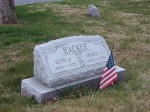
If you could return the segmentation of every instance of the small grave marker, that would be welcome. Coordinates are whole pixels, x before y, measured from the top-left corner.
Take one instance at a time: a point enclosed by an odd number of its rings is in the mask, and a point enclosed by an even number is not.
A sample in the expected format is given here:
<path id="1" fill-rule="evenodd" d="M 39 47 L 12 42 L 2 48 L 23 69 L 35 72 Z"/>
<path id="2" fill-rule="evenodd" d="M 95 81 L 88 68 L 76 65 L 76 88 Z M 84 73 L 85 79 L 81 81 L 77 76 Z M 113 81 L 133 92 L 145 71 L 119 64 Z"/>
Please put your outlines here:
<path id="1" fill-rule="evenodd" d="M 92 5 L 88 5 L 88 15 L 89 15 L 93 17 L 98 17 L 96 18 L 100 17 L 100 12 L 98 8 L 96 6 Z"/>

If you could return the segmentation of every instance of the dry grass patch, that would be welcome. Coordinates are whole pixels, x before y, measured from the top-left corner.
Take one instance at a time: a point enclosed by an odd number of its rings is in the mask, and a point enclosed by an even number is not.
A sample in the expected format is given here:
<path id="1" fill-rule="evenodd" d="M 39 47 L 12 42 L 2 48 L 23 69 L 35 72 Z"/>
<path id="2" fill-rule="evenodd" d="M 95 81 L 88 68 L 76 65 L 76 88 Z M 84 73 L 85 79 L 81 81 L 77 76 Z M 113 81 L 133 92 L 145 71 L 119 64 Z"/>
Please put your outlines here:
<path id="1" fill-rule="evenodd" d="M 116 12 L 114 16 L 114 17 L 118 18 L 118 17 L 122 19 L 124 21 L 125 25 L 130 26 L 136 26 L 143 30 L 145 32 L 149 32 L 149 30 L 148 30 L 150 27 L 150 25 L 146 23 L 148 23 L 150 19 L 150 16 L 148 15 L 139 14 L 133 13 L 118 12 Z"/>
<path id="2" fill-rule="evenodd" d="M 134 102 L 133 106 L 132 104 L 133 107 L 131 108 L 134 108 L 134 112 L 140 111 L 145 112 L 149 112 L 150 111 L 149 104 L 150 106 L 150 101 L 149 100 L 150 96 L 149 95 L 145 97 L 144 98 L 142 94 L 144 93 L 140 92 L 137 92 L 135 97 L 135 94 L 131 94 L 133 95 L 130 97 L 131 102 Z"/>
<path id="3" fill-rule="evenodd" d="M 44 10 L 49 9 L 51 9 L 55 12 L 61 17 L 62 16 L 67 18 L 64 18 L 68 20 L 72 18 L 72 19 L 84 17 L 85 14 L 86 16 L 86 8 L 83 7 L 81 8 L 82 7 L 78 8 L 72 7 L 66 4 L 67 5 L 58 4 L 44 3 L 46 4 L 38 5 L 33 5 L 28 7 L 31 8 L 29 12 L 46 11 Z"/>
<path id="4" fill-rule="evenodd" d="M 140 52 L 143 54 L 145 53 L 147 56 L 150 56 L 150 44 L 146 44 L 141 42 L 136 43 L 138 44 L 134 44 L 136 50 L 137 48 L 139 51 Z M 145 58 L 146 58 L 146 57 L 145 56 Z M 150 60 L 150 57 L 149 58 Z"/>
<path id="5" fill-rule="evenodd" d="M 119 63 L 125 60 L 131 61 L 133 63 L 131 64 L 141 63 L 142 59 L 144 60 L 142 61 L 147 61 L 145 60 L 149 61 L 150 59 L 150 46 L 148 45 L 146 45 L 142 43 L 138 42 L 139 43 L 130 44 L 127 49 L 121 50 L 122 49 L 120 45 L 116 46 L 116 45 L 115 43 L 115 47 L 114 51 L 116 55 L 116 59 L 117 63 Z"/>
<path id="6" fill-rule="evenodd" d="M 107 30 L 102 27 L 98 26 L 93 26 L 85 25 L 80 26 L 87 32 L 90 33 L 97 34 L 98 35 L 103 34 L 107 32 Z"/>
<path id="7" fill-rule="evenodd" d="M 43 5 L 37 5 L 39 4 L 35 5 L 31 5 L 27 6 L 31 9 L 27 12 L 33 13 L 36 12 L 45 12 L 46 11 L 46 7 L 43 7 Z"/>
<path id="8" fill-rule="evenodd" d="M 144 16 L 141 14 L 130 13 L 120 12 L 116 12 L 114 16 L 114 17 L 118 18 L 118 17 L 122 19 L 126 25 L 140 25 L 139 21 L 139 17 L 140 18 Z"/>
<path id="9" fill-rule="evenodd" d="M 104 36 L 107 37 L 108 40 L 113 42 L 116 43 L 115 42 L 123 39 L 128 38 L 128 36 L 124 34 L 120 33 L 119 34 L 119 30 L 118 33 L 116 32 L 111 33 L 113 32 L 108 33 L 110 32 L 106 32 Z M 118 42 L 115 44 L 115 45 L 118 43 Z"/>
<path id="10" fill-rule="evenodd" d="M 50 7 L 53 11 L 59 13 L 59 16 L 67 17 L 68 19 L 68 17 L 75 18 L 73 17 L 80 18 L 84 16 L 82 15 L 86 15 L 86 8 L 84 7 L 81 8 L 81 7 L 78 8 L 72 7 L 68 5 L 53 4 L 46 4 L 43 6 L 48 7 Z"/>
<path id="11" fill-rule="evenodd" d="M 54 112 L 94 112 L 105 111 L 109 111 L 114 110 L 112 111 L 118 112 L 123 111 L 125 109 L 125 105 L 123 105 L 115 100 L 117 99 L 113 97 L 111 97 L 109 98 L 108 96 L 99 94 L 92 94 L 94 95 L 84 96 L 80 97 L 82 98 L 72 100 L 70 99 L 65 100 L 52 103 L 50 102 L 42 108 L 37 108 L 27 109 L 27 112 L 42 112 L 40 111 L 45 112 L 51 111 Z"/>
<path id="12" fill-rule="evenodd" d="M 31 51 L 29 50 L 34 49 L 32 48 L 36 45 L 35 44 L 27 42 L 21 42 L 23 43 L 13 44 L 12 45 L 3 47 L 3 49 L 0 49 L 0 71 L 6 70 L 8 68 L 17 64 L 17 63 L 21 63 L 25 61 L 31 61 L 32 57 L 31 56 L 33 55 L 28 53 L 30 52 L 31 54 Z"/>

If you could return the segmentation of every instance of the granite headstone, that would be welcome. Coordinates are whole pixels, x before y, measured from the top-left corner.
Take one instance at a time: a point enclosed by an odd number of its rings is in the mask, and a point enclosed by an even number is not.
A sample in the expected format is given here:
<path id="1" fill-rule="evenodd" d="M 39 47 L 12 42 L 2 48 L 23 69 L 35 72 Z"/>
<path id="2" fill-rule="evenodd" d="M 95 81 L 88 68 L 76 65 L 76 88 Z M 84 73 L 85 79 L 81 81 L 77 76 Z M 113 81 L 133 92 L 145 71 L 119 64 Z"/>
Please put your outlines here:
<path id="1" fill-rule="evenodd" d="M 73 37 L 68 37 L 51 41 L 48 42 L 40 45 L 35 46 L 34 51 L 34 77 L 32 78 L 22 80 L 21 89 L 21 93 L 28 96 L 35 96 L 36 101 L 40 103 L 45 102 L 59 95 L 59 91 L 63 91 L 63 89 L 64 89 L 71 86 L 87 86 L 98 87 L 101 75 L 110 54 L 110 51 L 103 37 L 99 36 L 71 36 Z M 118 67 L 117 71 L 120 75 L 118 76 L 122 78 L 120 80 L 124 79 L 125 71 L 125 69 Z"/>

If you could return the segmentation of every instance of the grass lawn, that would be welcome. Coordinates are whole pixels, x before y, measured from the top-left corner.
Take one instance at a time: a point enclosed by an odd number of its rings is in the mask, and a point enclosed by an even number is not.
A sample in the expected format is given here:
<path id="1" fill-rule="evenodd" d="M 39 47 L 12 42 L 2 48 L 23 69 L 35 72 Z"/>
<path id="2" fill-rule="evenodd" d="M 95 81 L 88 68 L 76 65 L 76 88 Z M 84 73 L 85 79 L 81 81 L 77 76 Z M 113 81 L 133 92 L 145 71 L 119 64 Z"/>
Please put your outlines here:
<path id="1" fill-rule="evenodd" d="M 63 2 L 39 4 L 20 6 L 16 7 L 17 17 L 19 23 L 16 25 L 6 26 L 0 26 L 0 112 L 150 112 L 150 1 L 148 0 L 64 0 Z M 46 42 L 51 40 L 73 35 L 100 35 L 104 37 L 110 47 L 114 44 L 115 45 L 114 50 L 117 65 L 126 68 L 127 72 L 127 76 L 124 82 L 109 88 L 103 91 L 85 90 L 86 89 L 68 92 L 66 96 L 57 101 L 51 101 L 44 105 L 38 104 L 35 102 L 33 98 L 28 98 L 20 94 L 21 80 L 33 76 L 33 50 L 35 45 Z M 92 3 L 97 6 L 101 11 L 102 17 L 98 19 L 87 16 L 87 6 Z"/>

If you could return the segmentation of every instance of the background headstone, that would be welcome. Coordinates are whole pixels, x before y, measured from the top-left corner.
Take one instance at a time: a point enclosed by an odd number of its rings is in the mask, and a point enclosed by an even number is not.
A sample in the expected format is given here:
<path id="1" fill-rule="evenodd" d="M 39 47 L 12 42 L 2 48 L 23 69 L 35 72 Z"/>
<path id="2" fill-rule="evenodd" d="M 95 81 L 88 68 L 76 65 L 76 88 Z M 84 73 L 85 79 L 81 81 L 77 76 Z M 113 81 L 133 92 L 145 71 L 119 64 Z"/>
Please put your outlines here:
<path id="1" fill-rule="evenodd" d="M 92 5 L 88 5 L 88 15 L 95 17 L 100 17 L 100 12 L 98 8 L 96 6 Z"/>

